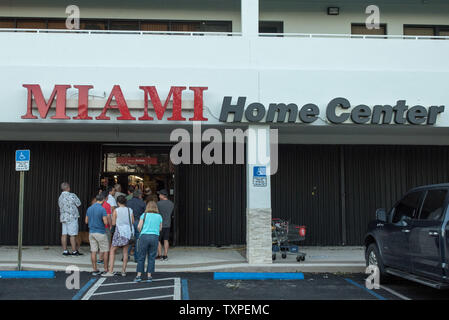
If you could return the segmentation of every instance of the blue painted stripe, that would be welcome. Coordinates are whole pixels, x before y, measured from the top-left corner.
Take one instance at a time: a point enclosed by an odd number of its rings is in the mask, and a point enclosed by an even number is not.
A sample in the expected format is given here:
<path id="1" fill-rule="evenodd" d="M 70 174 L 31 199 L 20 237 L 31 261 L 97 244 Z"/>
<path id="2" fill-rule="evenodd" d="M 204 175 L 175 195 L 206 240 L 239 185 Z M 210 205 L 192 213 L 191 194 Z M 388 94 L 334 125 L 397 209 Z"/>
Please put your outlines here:
<path id="1" fill-rule="evenodd" d="M 273 280 L 304 280 L 304 273 L 274 273 L 240 272 L 214 272 L 214 280 L 268 280 L 272 279 Z"/>
<path id="2" fill-rule="evenodd" d="M 369 289 L 364 286 L 360 285 L 352 280 L 347 278 L 345 278 L 346 281 L 352 284 L 357 287 L 367 291 L 370 294 L 381 300 L 388 300 L 388 299 L 380 295 Z"/>
<path id="3" fill-rule="evenodd" d="M 182 279 L 182 299 L 185 300 L 189 300 L 189 296 L 188 287 L 187 279 Z"/>
<path id="4" fill-rule="evenodd" d="M 44 278 L 46 279 L 55 278 L 55 272 L 53 271 L 0 271 L 0 278 L 5 279 L 19 279 L 23 278 L 25 279 Z"/>
<path id="5" fill-rule="evenodd" d="M 78 292 L 72 299 L 73 300 L 79 300 L 90 287 L 97 279 L 95 278 L 93 278 L 87 282 Z"/>

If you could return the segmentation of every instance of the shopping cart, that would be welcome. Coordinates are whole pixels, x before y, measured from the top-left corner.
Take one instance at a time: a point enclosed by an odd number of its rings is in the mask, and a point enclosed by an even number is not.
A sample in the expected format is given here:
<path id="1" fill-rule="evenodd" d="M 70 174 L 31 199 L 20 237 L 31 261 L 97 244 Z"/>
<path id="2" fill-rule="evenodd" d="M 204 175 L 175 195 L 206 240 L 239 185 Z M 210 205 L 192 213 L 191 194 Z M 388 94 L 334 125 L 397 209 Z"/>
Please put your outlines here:
<path id="1" fill-rule="evenodd" d="M 276 253 L 281 252 L 282 259 L 285 259 L 288 254 L 292 254 L 296 255 L 296 259 L 298 262 L 306 260 L 305 259 L 306 254 L 299 251 L 299 242 L 305 240 L 306 231 L 306 227 L 292 224 L 288 221 L 277 218 L 272 218 L 272 260 L 276 260 Z"/>

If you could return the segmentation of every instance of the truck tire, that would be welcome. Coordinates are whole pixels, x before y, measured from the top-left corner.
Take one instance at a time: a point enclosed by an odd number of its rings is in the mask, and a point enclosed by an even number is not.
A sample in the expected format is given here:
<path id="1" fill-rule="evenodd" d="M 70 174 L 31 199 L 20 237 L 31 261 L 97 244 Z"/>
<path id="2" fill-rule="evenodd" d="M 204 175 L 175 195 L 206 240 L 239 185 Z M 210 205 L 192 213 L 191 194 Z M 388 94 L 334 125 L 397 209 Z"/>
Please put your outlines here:
<path id="1" fill-rule="evenodd" d="M 389 276 L 385 271 L 385 266 L 384 266 L 382 258 L 379 252 L 379 250 L 376 244 L 375 243 L 371 243 L 368 247 L 365 254 L 366 265 L 367 267 L 371 264 L 375 265 L 379 268 L 380 278 L 380 284 L 384 284 L 388 282 L 389 278 Z"/>

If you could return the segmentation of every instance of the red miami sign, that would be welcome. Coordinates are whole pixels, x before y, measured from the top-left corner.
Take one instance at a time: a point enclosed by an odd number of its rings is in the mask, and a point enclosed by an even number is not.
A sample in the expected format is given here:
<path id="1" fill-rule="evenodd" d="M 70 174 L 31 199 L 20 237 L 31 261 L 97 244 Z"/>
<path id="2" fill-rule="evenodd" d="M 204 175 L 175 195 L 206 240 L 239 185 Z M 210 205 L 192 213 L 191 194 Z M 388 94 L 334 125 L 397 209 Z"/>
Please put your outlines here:
<path id="1" fill-rule="evenodd" d="M 27 113 L 20 118 L 25 119 L 37 119 L 38 117 L 33 114 L 32 105 L 33 100 L 35 101 L 39 114 L 42 119 L 46 119 L 51 106 L 56 99 L 56 114 L 49 119 L 66 120 L 72 119 L 66 114 L 67 98 L 67 90 L 72 88 L 72 85 L 55 85 L 52 94 L 46 102 L 39 84 L 24 84 L 23 87 L 27 88 L 28 92 L 27 105 Z M 143 115 L 137 119 L 142 121 L 151 120 L 155 119 L 148 115 L 148 109 L 149 99 L 152 102 L 156 116 L 161 121 L 172 97 L 173 103 L 172 116 L 166 119 L 172 121 L 186 121 L 187 119 L 182 116 L 182 93 L 188 87 L 172 86 L 166 99 L 163 106 L 155 86 L 138 86 L 144 93 L 144 104 Z M 114 85 L 107 101 L 100 115 L 95 117 L 96 120 L 111 120 L 107 114 L 109 110 L 119 110 L 120 116 L 116 120 L 137 120 L 130 113 L 126 100 L 119 85 Z M 78 89 L 78 115 L 72 118 L 76 120 L 93 120 L 88 113 L 89 110 L 88 99 L 89 90 L 94 87 L 91 85 L 74 85 L 73 88 Z M 208 119 L 203 116 L 203 93 L 209 87 L 189 87 L 189 90 L 194 91 L 194 116 L 188 119 L 191 121 L 207 121 Z M 114 99 L 117 104 L 110 104 Z"/>

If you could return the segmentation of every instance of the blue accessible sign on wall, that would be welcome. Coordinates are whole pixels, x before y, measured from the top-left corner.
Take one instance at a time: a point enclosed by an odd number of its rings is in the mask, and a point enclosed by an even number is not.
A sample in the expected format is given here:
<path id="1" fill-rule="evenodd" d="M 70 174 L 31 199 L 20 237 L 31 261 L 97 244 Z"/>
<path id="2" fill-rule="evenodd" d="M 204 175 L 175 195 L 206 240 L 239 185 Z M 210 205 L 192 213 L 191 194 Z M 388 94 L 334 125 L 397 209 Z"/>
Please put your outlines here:
<path id="1" fill-rule="evenodd" d="M 253 186 L 256 187 L 266 187 L 267 185 L 266 167 L 264 166 L 257 166 L 253 167 Z"/>

